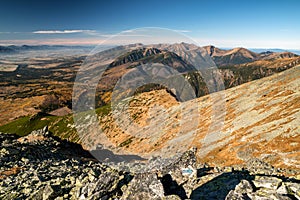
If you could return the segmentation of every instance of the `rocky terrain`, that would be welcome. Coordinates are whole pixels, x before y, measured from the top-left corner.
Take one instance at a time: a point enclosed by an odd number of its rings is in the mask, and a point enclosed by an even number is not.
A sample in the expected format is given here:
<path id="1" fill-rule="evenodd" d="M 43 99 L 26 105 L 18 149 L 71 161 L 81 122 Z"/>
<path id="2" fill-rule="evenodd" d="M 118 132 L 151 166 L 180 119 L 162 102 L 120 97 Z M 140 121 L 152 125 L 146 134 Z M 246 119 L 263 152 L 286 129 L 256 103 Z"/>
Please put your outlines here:
<path id="1" fill-rule="evenodd" d="M 103 164 L 96 160 L 86 151 L 82 149 L 80 145 L 68 142 L 55 137 L 45 128 L 37 130 L 24 137 L 9 134 L 1 133 L 0 138 L 1 147 L 0 152 L 0 199 L 57 199 L 176 199 L 266 199 L 291 200 L 300 198 L 300 171 L 294 171 L 294 175 L 286 177 L 286 170 L 274 167 L 258 159 L 249 159 L 246 165 L 241 166 L 237 165 L 225 167 L 212 167 L 202 162 L 197 161 L 194 148 L 185 152 L 178 160 L 162 169 L 146 173 L 138 173 L 119 171 Z"/>

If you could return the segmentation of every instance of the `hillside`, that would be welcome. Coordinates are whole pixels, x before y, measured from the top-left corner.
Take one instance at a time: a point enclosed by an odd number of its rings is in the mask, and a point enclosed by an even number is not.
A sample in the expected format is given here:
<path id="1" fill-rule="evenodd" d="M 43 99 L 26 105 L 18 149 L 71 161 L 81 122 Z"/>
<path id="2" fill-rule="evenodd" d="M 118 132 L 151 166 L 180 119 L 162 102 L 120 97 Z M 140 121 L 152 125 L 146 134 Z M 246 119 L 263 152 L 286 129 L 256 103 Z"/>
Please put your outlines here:
<path id="1" fill-rule="evenodd" d="M 100 125 L 108 138 L 115 144 L 128 152 L 133 152 L 140 155 L 162 149 L 162 153 L 167 149 L 168 145 L 180 151 L 191 146 L 197 146 L 199 150 L 197 154 L 198 159 L 211 165 L 226 166 L 241 164 L 252 158 L 258 158 L 280 168 L 300 169 L 299 146 L 300 93 L 299 89 L 300 67 L 296 66 L 283 72 L 238 86 L 227 90 L 186 102 L 180 103 L 164 90 L 155 91 L 139 94 L 132 99 L 129 109 L 130 115 L 139 128 L 133 132 L 127 133 L 122 127 L 130 126 L 130 121 L 123 121 L 121 126 L 117 124 L 110 112 L 110 106 L 96 111 L 100 116 Z M 0 132 L 14 132 L 15 127 L 19 127 L 19 133 L 25 132 L 23 127 L 28 127 L 29 132 L 47 124 L 46 118 L 50 120 L 49 127 L 55 135 L 77 141 L 78 137 L 70 116 L 58 117 L 38 116 L 35 120 L 35 127 L 30 127 L 34 123 L 21 119 L 1 127 Z M 179 120 L 185 115 L 192 120 L 199 120 L 196 127 L 188 122 Z M 212 116 L 216 108 L 224 110 L 216 113 Z M 87 138 L 100 139 L 92 135 Z M 159 135 L 155 134 L 159 130 L 163 130 Z M 181 113 L 183 107 L 186 113 Z M 81 140 L 82 145 L 87 141 Z M 156 108 L 158 103 L 160 107 Z"/>
<path id="2" fill-rule="evenodd" d="M 300 169 L 299 156 L 299 140 L 300 98 L 299 83 L 300 67 L 298 66 L 281 73 L 265 78 L 247 83 L 230 89 L 197 99 L 179 104 L 169 96 L 170 100 L 166 100 L 166 95 L 163 91 L 146 93 L 139 95 L 132 100 L 131 107 L 129 111 L 134 118 L 134 122 L 137 124 L 136 129 L 130 129 L 132 122 L 122 117 L 122 111 L 118 112 L 123 120 L 121 128 L 114 120 L 111 114 L 100 118 L 101 125 L 107 137 L 117 146 L 127 141 L 125 150 L 143 155 L 161 148 L 163 152 L 171 148 L 180 150 L 189 146 L 198 146 L 198 158 L 213 165 L 227 166 L 237 164 L 241 164 L 251 158 L 258 158 L 267 161 L 277 167 Z M 179 105 L 186 111 L 185 115 L 194 120 L 200 120 L 196 129 L 187 122 L 182 124 L 181 118 L 184 113 L 180 113 Z M 88 138 L 92 138 L 97 142 L 97 137 L 89 134 Z M 122 127 L 129 127 L 130 132 L 126 132 Z M 162 107 L 155 111 L 157 103 Z M 151 117 L 151 112 L 155 112 L 155 118 Z M 224 111 L 214 111 L 215 107 Z M 160 130 L 160 135 L 155 133 Z M 225 97 L 224 101 L 219 99 Z M 140 126 L 145 124 L 149 126 Z M 196 112 L 197 108 L 200 113 Z"/>

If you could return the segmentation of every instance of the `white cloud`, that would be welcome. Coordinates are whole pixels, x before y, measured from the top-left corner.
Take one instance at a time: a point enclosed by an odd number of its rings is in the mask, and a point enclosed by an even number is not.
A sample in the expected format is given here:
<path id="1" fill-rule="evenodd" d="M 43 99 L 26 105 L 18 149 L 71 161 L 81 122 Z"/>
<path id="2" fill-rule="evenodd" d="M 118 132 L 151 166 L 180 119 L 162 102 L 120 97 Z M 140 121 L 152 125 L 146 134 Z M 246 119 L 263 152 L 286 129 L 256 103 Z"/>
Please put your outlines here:
<path id="1" fill-rule="evenodd" d="M 78 33 L 96 33 L 96 31 L 94 30 L 41 30 L 39 31 L 35 31 L 32 33 L 39 34 L 63 34 Z"/>

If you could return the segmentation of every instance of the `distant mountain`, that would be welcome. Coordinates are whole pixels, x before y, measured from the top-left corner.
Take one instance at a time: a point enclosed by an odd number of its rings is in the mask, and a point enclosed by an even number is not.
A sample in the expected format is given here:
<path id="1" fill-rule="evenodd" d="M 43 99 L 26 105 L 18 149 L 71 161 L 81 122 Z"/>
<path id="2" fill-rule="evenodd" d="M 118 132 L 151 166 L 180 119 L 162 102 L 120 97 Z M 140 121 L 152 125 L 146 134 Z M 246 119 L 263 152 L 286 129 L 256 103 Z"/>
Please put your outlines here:
<path id="1" fill-rule="evenodd" d="M 15 49 L 8 46 L 0 46 L 0 53 L 11 53 L 15 52 Z"/>
<path id="2" fill-rule="evenodd" d="M 269 60 L 273 59 L 286 58 L 290 58 L 297 57 L 299 56 L 295 54 L 290 52 L 274 52 L 266 51 L 268 52 L 263 52 L 258 55 L 260 55 L 260 59 Z"/>
<path id="3" fill-rule="evenodd" d="M 160 49 L 176 53 L 179 56 L 186 62 L 193 62 L 194 67 L 197 69 L 205 68 L 204 69 L 209 67 L 214 66 L 214 64 L 211 58 L 204 49 L 196 45 L 192 44 L 185 43 L 181 42 L 183 43 L 168 44 L 148 45 Z"/>
<path id="4" fill-rule="evenodd" d="M 230 65 L 246 63 L 251 62 L 257 59 L 258 57 L 259 56 L 255 53 L 248 50 L 244 48 L 237 48 L 230 50 L 226 51 L 222 54 L 216 56 L 212 56 L 213 59 L 217 65 L 217 66 L 222 65 Z"/>
<path id="5" fill-rule="evenodd" d="M 125 74 L 131 73 L 129 83 L 137 79 L 140 75 L 145 73 L 143 69 L 136 67 L 142 64 L 154 63 L 158 63 L 169 66 L 183 75 L 193 88 L 196 98 L 205 95 L 213 91 L 217 91 L 223 88 L 227 89 L 233 87 L 280 72 L 300 64 L 300 58 L 295 54 L 287 52 L 282 53 L 266 52 L 258 54 L 244 48 L 236 48 L 228 50 L 224 50 L 213 46 L 207 46 L 202 48 L 193 44 L 181 43 L 176 44 L 166 44 L 144 45 L 139 44 L 126 46 L 115 47 L 115 52 L 123 49 L 123 53 L 113 59 L 107 58 L 108 68 L 104 73 L 98 87 L 99 95 L 96 99 L 98 103 L 97 106 L 104 105 L 110 101 L 110 94 L 118 80 Z M 138 89 L 138 93 L 165 88 L 156 84 Z M 94 67 L 89 69 L 92 78 L 97 72 L 99 64 Z M 219 79 L 214 79 L 208 74 L 218 74 Z M 212 83 L 211 86 L 207 86 L 206 81 Z M 204 76 L 209 77 L 209 80 L 204 80 Z M 176 91 L 172 93 L 176 96 Z M 113 52 L 114 50 L 108 50 Z"/>
<path id="6" fill-rule="evenodd" d="M 250 50 L 256 53 L 260 53 L 269 51 L 274 52 L 279 52 L 277 53 L 289 51 L 285 49 L 273 48 L 251 48 L 248 50 Z"/>
<path id="7" fill-rule="evenodd" d="M 193 66 L 183 61 L 181 57 L 176 54 L 172 52 L 167 51 L 149 47 L 150 48 L 143 48 L 131 51 L 119 57 L 109 65 L 109 69 L 110 68 L 122 65 L 129 63 L 132 63 L 127 67 L 132 68 L 141 64 L 150 63 L 148 62 L 157 63 L 162 63 L 162 64 L 170 66 L 174 68 L 180 72 L 184 72 L 195 69 L 193 67 Z"/>
<path id="8" fill-rule="evenodd" d="M 237 48 L 225 50 L 212 46 L 199 47 L 193 44 L 181 43 L 175 44 L 157 44 L 149 45 L 135 44 L 115 47 L 106 51 L 112 52 L 111 57 L 105 56 L 105 63 L 104 65 L 108 67 L 102 76 L 101 80 L 97 89 L 96 106 L 106 105 L 110 100 L 112 91 L 117 82 L 127 73 L 133 73 L 131 79 L 138 78 L 137 74 L 143 74 L 143 70 L 137 67 L 143 64 L 155 63 L 169 66 L 172 69 L 183 75 L 193 88 L 196 97 L 203 96 L 211 92 L 217 91 L 221 88 L 230 88 L 286 70 L 300 64 L 300 58 L 298 55 L 288 52 L 281 53 L 268 51 L 260 53 L 256 53 L 244 48 Z M 0 80 L 9 82 L 16 79 L 26 81 L 46 76 L 54 80 L 60 80 L 63 76 L 54 75 L 58 69 L 45 69 L 28 67 L 20 64 L 15 71 L 5 72 L 0 72 Z M 46 45 L 32 46 L 22 45 L 24 46 L 15 46 L 1 47 L 1 52 L 30 52 L 34 49 L 38 52 L 43 52 L 43 49 L 59 49 L 64 51 L 54 51 L 64 56 L 66 52 L 63 48 L 71 48 L 71 51 L 76 48 L 85 48 L 77 46 L 50 46 Z M 96 78 L 95 74 L 99 74 L 104 69 L 97 64 L 98 57 L 95 55 L 95 63 L 91 59 L 91 65 L 84 69 L 88 72 L 87 77 Z M 164 88 L 155 84 L 139 88 L 138 93 Z M 71 73 L 68 77 L 68 80 L 74 80 L 77 72 L 72 68 Z M 63 65 L 67 68 L 72 65 L 73 61 L 69 61 Z M 74 63 L 81 62 L 83 58 L 75 57 Z M 212 74 L 218 74 L 219 79 L 213 79 Z M 171 71 L 162 71 L 159 73 L 171 73 Z M 44 51 L 45 56 L 49 56 L 49 52 Z M 208 89 L 207 82 L 211 83 L 211 87 Z M 209 80 L 203 80 L 209 76 Z M 176 96 L 176 91 L 172 93 Z"/>
<path id="9" fill-rule="evenodd" d="M 223 50 L 213 46 L 205 46 L 203 47 L 207 52 L 213 59 L 217 66 L 222 66 L 231 65 L 242 64 L 256 61 L 261 60 L 266 60 L 284 58 L 290 58 L 297 57 L 299 56 L 293 53 L 284 51 L 277 52 L 270 51 L 266 51 L 259 53 L 254 52 L 244 48 L 236 48 L 227 50 Z"/>
<path id="10" fill-rule="evenodd" d="M 169 44 L 147 45 L 150 47 L 169 51 L 174 52 L 181 57 L 186 60 L 188 60 L 185 50 L 188 50 L 195 53 L 195 52 L 199 54 L 198 56 L 204 58 L 201 60 L 205 62 L 198 65 L 202 65 L 210 60 L 206 58 L 203 52 L 203 48 L 218 66 L 241 64 L 263 59 L 272 59 L 290 57 L 294 57 L 298 54 L 300 54 L 300 51 L 295 50 L 273 49 L 248 49 L 242 48 L 226 49 L 222 49 L 211 45 L 202 47 L 202 48 L 197 46 L 193 44 L 181 43 L 176 44 Z M 56 45 L 23 45 L 19 46 L 15 45 L 11 45 L 7 46 L 0 46 L 0 53 L 8 54 L 15 53 L 19 53 L 31 51 L 58 50 L 68 49 L 69 50 L 89 49 L 92 50 L 95 46 L 78 46 Z"/>
<path id="11" fill-rule="evenodd" d="M 8 46 L 0 46 L 0 53 L 20 53 L 24 51 L 33 51 L 48 50 L 52 50 L 69 49 L 76 49 L 93 48 L 90 46 L 74 46 L 56 45 L 24 45 L 18 46 L 14 45 L 10 45 Z"/>
<path id="12" fill-rule="evenodd" d="M 290 52 L 295 54 L 300 55 L 300 50 L 294 49 L 287 49 L 271 48 L 252 48 L 248 49 L 256 53 L 268 52 L 268 51 L 280 53 L 285 52 Z"/>

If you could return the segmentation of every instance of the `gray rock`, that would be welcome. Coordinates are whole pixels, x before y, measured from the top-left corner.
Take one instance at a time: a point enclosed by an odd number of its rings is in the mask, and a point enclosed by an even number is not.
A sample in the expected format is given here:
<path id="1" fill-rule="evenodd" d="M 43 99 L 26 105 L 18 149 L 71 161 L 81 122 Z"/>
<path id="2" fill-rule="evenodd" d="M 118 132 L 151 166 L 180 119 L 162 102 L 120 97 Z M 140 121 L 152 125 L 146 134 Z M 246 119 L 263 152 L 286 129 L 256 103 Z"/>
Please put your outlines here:
<path id="1" fill-rule="evenodd" d="M 207 164 L 197 163 L 195 155 L 196 149 L 191 149 L 172 161 L 153 158 L 153 165 L 142 167 L 165 166 L 154 172 L 148 173 L 130 174 L 115 170 L 92 159 L 89 153 L 84 150 L 80 146 L 54 137 L 45 128 L 31 133 L 37 135 L 43 135 L 43 140 L 28 140 L 24 142 L 13 135 L 0 134 L 1 147 L 0 152 L 0 199 L 78 199 L 82 198 L 91 199 L 202 199 L 278 199 L 300 198 L 300 187 L 297 180 L 272 176 L 267 175 L 277 171 L 282 173 L 282 169 L 277 169 L 257 159 L 248 162 L 247 166 L 218 167 L 210 168 Z M 188 167 L 198 171 L 194 176 L 186 176 L 182 173 L 182 169 Z M 136 165 L 132 162 L 132 167 L 141 167 Z"/>
<path id="2" fill-rule="evenodd" d="M 296 198 L 300 199 L 300 185 L 299 183 L 287 182 L 285 184 L 289 193 L 293 194 Z"/>
<path id="3" fill-rule="evenodd" d="M 246 164 L 247 165 L 246 167 L 251 173 L 256 174 L 262 174 L 269 175 L 273 174 L 275 170 L 274 167 L 263 161 L 256 158 L 252 158 L 248 160 Z"/>
<path id="4" fill-rule="evenodd" d="M 244 194 L 253 192 L 253 188 L 250 182 L 246 180 L 241 180 L 241 181 L 235 188 L 235 192 L 240 194 Z"/>
<path id="5" fill-rule="evenodd" d="M 281 179 L 274 177 L 259 176 L 255 176 L 255 180 L 253 182 L 256 188 L 265 188 L 274 190 L 278 190 L 276 189 L 281 185 L 282 181 Z"/>
<path id="6" fill-rule="evenodd" d="M 169 196 L 165 196 L 161 199 L 164 200 L 181 200 L 181 198 L 179 196 L 175 195 L 167 195 Z"/>
<path id="7" fill-rule="evenodd" d="M 31 198 L 33 199 L 40 200 L 45 200 L 52 199 L 56 196 L 55 195 L 53 188 L 49 185 L 48 184 L 44 186 L 39 189 L 36 193 L 32 194 Z"/>
<path id="8" fill-rule="evenodd" d="M 252 195 L 251 194 L 249 195 L 251 199 L 258 200 L 268 200 L 266 199 L 271 200 L 269 199 L 276 200 L 287 200 L 291 199 L 287 196 L 284 196 L 276 193 L 274 190 L 263 188 L 261 188 Z"/>
<path id="9" fill-rule="evenodd" d="M 2 156 L 7 155 L 10 153 L 6 148 L 1 148 L 0 153 L 1 158 Z"/>
<path id="10" fill-rule="evenodd" d="M 225 199 L 228 200 L 245 200 L 247 199 L 247 195 L 239 193 L 235 192 L 237 191 L 231 190 L 228 194 Z"/>
<path id="11" fill-rule="evenodd" d="M 288 191 L 286 186 L 284 185 L 286 184 L 283 184 L 275 191 L 279 194 L 288 194 Z"/>
<path id="12" fill-rule="evenodd" d="M 28 164 L 29 163 L 29 159 L 23 157 L 22 156 L 21 161 L 25 163 L 23 164 Z"/>
<path id="13" fill-rule="evenodd" d="M 137 174 L 132 181 L 128 184 L 128 188 L 125 190 L 124 194 L 121 199 L 161 199 L 164 195 L 164 191 L 162 183 L 158 180 L 156 174 L 152 173 L 148 174 Z"/>

